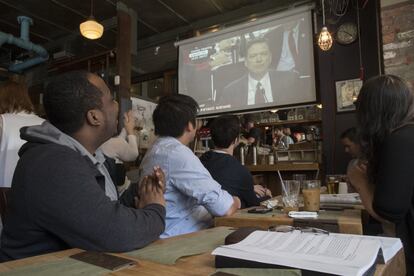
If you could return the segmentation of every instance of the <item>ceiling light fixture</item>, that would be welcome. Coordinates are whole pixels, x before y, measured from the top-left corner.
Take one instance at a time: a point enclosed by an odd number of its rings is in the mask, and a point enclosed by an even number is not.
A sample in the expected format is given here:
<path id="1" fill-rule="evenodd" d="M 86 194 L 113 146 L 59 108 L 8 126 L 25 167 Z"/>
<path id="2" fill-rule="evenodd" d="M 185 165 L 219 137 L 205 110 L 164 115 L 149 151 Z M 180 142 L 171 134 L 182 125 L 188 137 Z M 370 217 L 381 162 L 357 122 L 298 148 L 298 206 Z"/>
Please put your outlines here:
<path id="1" fill-rule="evenodd" d="M 322 10 L 323 22 L 323 26 L 319 35 L 318 40 L 318 44 L 320 49 L 324 51 L 328 51 L 332 46 L 333 42 L 332 36 L 329 32 L 325 24 L 325 15 L 324 0 L 321 0 L 322 4 Z"/>
<path id="2" fill-rule="evenodd" d="M 87 38 L 92 40 L 97 39 L 101 37 L 104 31 L 104 27 L 94 19 L 93 14 L 93 0 L 91 0 L 91 14 L 89 18 L 85 21 L 80 24 L 79 28 L 82 35 L 83 36 Z"/>

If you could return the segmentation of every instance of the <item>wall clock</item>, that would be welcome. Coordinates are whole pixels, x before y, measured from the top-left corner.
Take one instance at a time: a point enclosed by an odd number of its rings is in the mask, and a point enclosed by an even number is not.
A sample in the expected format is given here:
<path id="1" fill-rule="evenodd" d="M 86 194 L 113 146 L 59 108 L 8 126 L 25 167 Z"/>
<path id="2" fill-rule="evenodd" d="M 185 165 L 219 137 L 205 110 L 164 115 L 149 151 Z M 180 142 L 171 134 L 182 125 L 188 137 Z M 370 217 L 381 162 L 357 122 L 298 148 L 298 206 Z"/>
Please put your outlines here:
<path id="1" fill-rule="evenodd" d="M 337 30 L 336 37 L 337 42 L 341 44 L 346 45 L 353 43 L 358 37 L 358 29 L 356 24 L 352 22 L 347 22 L 340 25 Z"/>

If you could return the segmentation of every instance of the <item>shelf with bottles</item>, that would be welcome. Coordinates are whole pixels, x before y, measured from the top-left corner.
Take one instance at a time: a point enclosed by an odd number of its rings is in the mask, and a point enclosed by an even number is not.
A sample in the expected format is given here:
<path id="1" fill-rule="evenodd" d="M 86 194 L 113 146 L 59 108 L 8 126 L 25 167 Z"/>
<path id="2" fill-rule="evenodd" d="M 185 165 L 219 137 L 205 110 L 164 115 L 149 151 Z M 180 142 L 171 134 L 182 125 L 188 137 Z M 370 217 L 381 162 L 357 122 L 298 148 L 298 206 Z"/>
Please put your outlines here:
<path id="1" fill-rule="evenodd" d="M 204 119 L 197 119 L 197 125 L 198 125 L 202 126 L 197 130 L 196 137 L 195 137 L 193 150 L 194 152 L 197 156 L 201 156 L 201 155 L 209 150 L 210 150 L 211 140 L 210 129 L 206 126 L 208 121 Z"/>
<path id="2" fill-rule="evenodd" d="M 269 164 L 247 165 L 244 166 L 251 172 L 263 172 L 284 171 L 319 171 L 321 165 L 317 162 L 295 162 L 285 161 L 283 162 L 275 162 L 277 163 L 271 165 Z"/>
<path id="3" fill-rule="evenodd" d="M 317 124 L 321 123 L 321 109 L 316 105 L 311 105 L 307 106 L 304 106 L 287 109 L 276 110 L 272 110 L 268 112 L 264 112 L 260 114 L 260 118 L 257 118 L 256 122 L 256 126 L 262 127 L 271 126 L 289 125 L 308 124 Z"/>
<path id="4" fill-rule="evenodd" d="M 275 160 L 280 161 L 290 161 L 311 162 L 320 162 L 321 158 L 321 153 L 319 150 L 315 149 L 305 149 L 301 150 L 281 150 L 275 151 L 274 156 L 275 154 Z"/>
<path id="5" fill-rule="evenodd" d="M 259 127 L 266 127 L 287 125 L 291 125 L 308 124 L 320 124 L 322 120 L 318 119 L 314 119 L 316 120 L 286 120 L 269 123 L 257 123 L 256 125 Z"/>
<path id="6" fill-rule="evenodd" d="M 237 156 L 243 165 L 244 165 L 251 171 L 275 171 L 279 170 L 283 171 L 286 170 L 290 171 L 301 170 L 319 170 L 319 165 L 321 161 L 321 151 L 318 142 L 308 142 L 308 147 L 299 149 L 278 149 L 274 147 L 264 146 L 248 146 L 240 147 L 239 157 Z"/>

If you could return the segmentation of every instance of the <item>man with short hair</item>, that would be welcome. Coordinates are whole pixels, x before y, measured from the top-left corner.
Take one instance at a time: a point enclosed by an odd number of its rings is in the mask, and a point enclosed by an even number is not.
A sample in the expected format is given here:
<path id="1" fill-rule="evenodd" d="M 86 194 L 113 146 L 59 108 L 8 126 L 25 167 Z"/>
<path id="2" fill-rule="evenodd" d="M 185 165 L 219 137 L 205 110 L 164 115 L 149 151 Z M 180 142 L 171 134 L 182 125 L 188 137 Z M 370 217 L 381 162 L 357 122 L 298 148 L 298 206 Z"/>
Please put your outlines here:
<path id="1" fill-rule="evenodd" d="M 119 200 L 117 191 L 104 164 L 105 158 L 99 149 L 100 145 L 116 133 L 117 126 L 118 104 L 113 98 L 109 89 L 101 78 L 85 71 L 78 71 L 65 74 L 53 80 L 47 87 L 44 97 L 44 108 L 49 121 L 39 126 L 21 128 L 21 137 L 28 142 L 19 150 L 20 159 L 16 168 L 12 184 L 10 212 L 7 214 L 1 239 L 0 260 L 18 259 L 70 248 L 80 248 L 85 250 L 118 252 L 127 251 L 142 247 L 157 239 L 164 230 L 165 224 L 165 201 L 163 195 L 163 172 L 158 168 L 152 168 L 142 182 L 138 193 L 134 184 Z"/>
<path id="2" fill-rule="evenodd" d="M 198 111 L 198 103 L 190 97 L 185 95 L 170 95 L 161 98 L 153 114 L 155 133 L 159 137 L 147 152 L 141 164 L 141 169 L 144 175 L 149 173 L 156 163 L 164 170 L 166 178 L 166 189 L 165 196 L 167 204 L 166 229 L 160 238 L 164 238 L 197 231 L 213 225 L 213 216 L 224 216 L 233 214 L 240 206 L 240 201 L 237 197 L 233 197 L 227 192 L 221 189 L 220 184 L 216 182 L 188 146 L 194 140 L 196 133 L 196 115 Z"/>
<path id="3" fill-rule="evenodd" d="M 278 71 L 270 69 L 272 60 L 272 56 L 268 42 L 264 39 L 256 39 L 249 42 L 246 47 L 246 52 L 244 64 L 247 69 L 247 74 L 227 85 L 223 90 L 223 94 L 219 102 L 221 105 L 233 104 L 234 106 L 276 104 L 280 105 L 287 104 L 297 101 L 297 95 L 288 92 L 288 84 L 294 83 L 299 76 L 297 73 L 288 71 Z"/>
<path id="4" fill-rule="evenodd" d="M 343 144 L 345 152 L 349 154 L 353 158 L 357 158 L 360 156 L 361 152 L 361 148 L 359 143 L 357 139 L 357 131 L 355 127 L 353 127 L 346 130 L 342 133 L 340 137 L 341 139 L 341 143 Z"/>
<path id="5" fill-rule="evenodd" d="M 341 142 L 344 147 L 345 152 L 349 154 L 352 158 L 353 159 L 348 162 L 348 165 L 346 169 L 346 173 L 348 177 L 348 181 L 350 185 L 348 185 L 348 191 L 353 193 L 354 189 L 350 180 L 349 173 L 354 170 L 354 168 L 359 166 L 359 162 L 360 162 L 359 158 L 361 157 L 361 147 L 358 140 L 358 135 L 356 127 L 352 127 L 347 129 L 341 134 Z M 355 178 L 354 181 L 356 181 Z"/>
<path id="6" fill-rule="evenodd" d="M 203 154 L 200 159 L 203 164 L 207 169 L 215 180 L 221 185 L 224 190 L 228 191 L 231 195 L 239 197 L 241 201 L 241 208 L 260 205 L 260 202 L 271 197 L 271 191 L 259 185 L 254 186 L 252 174 L 233 156 L 233 152 L 238 143 L 238 139 L 240 132 L 240 124 L 237 116 L 231 115 L 225 115 L 214 119 L 210 127 L 211 134 L 214 145 L 214 149 Z"/>
<path id="7" fill-rule="evenodd" d="M 290 143 L 291 144 L 294 144 L 294 142 L 292 138 L 284 133 L 284 128 L 280 126 L 279 126 L 274 129 L 274 145 L 279 148 L 285 149 L 289 148 Z"/>

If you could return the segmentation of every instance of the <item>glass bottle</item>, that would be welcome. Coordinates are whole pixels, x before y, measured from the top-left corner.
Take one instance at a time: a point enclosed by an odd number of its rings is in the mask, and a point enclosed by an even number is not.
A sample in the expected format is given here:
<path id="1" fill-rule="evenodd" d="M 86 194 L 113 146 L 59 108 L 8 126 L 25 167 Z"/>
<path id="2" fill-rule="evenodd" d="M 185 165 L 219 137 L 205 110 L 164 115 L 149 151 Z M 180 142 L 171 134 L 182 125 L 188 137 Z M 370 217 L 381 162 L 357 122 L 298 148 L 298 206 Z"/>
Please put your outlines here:
<path id="1" fill-rule="evenodd" d="M 292 109 L 288 112 L 287 116 L 287 120 L 291 121 L 295 120 L 295 113 L 294 109 Z"/>
<path id="2" fill-rule="evenodd" d="M 296 120 L 305 120 L 306 114 L 306 109 L 302 107 L 300 108 L 295 109 L 297 110 L 296 115 Z"/>

